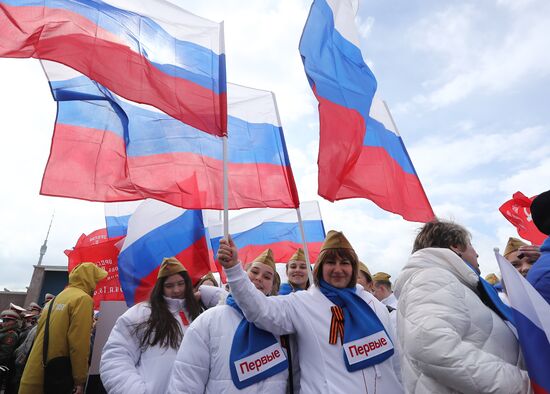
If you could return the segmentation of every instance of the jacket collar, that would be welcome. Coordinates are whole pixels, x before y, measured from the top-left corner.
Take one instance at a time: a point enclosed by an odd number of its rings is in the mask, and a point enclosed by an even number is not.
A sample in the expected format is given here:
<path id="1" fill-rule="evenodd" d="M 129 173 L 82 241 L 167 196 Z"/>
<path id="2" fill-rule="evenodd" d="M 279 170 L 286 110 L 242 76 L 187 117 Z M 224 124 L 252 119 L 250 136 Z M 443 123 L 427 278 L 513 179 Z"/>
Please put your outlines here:
<path id="1" fill-rule="evenodd" d="M 165 297 L 164 298 L 164 299 L 167 304 L 169 310 L 173 313 L 179 312 L 185 308 L 185 300 L 183 299 L 176 299 Z"/>
<path id="2" fill-rule="evenodd" d="M 437 267 L 448 271 L 454 275 L 460 282 L 475 292 L 477 292 L 477 286 L 479 279 L 478 275 L 455 253 L 451 249 L 445 248 L 426 248 L 418 251 L 411 255 L 407 263 L 403 269 L 396 282 L 394 292 L 398 298 L 404 285 L 411 276 L 420 270 Z"/>

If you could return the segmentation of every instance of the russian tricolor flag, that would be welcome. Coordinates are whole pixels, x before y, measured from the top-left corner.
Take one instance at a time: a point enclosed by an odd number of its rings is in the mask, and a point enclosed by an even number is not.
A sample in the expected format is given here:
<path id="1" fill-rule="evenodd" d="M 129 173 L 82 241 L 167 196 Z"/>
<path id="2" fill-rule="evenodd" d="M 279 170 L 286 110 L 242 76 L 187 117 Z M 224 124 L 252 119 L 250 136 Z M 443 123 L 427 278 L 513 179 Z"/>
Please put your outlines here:
<path id="1" fill-rule="evenodd" d="M 407 220 L 425 222 L 434 218 L 433 212 L 401 139 L 391 121 L 391 117 L 383 102 L 373 99 L 377 86 L 375 77 L 364 61 L 361 53 L 359 39 L 354 19 L 357 9 L 357 2 L 346 0 L 315 0 L 313 4 L 300 41 L 300 49 L 307 77 L 319 104 L 320 127 L 319 168 L 318 180 L 319 186 L 319 195 L 330 201 L 352 198 L 368 198 L 384 209 L 401 215 Z"/>
<path id="2" fill-rule="evenodd" d="M 53 95 L 58 103 L 58 111 L 51 151 L 41 187 L 41 194 L 108 202 L 136 200 L 154 198 L 187 209 L 222 209 L 223 193 L 223 167 L 221 139 L 188 126 L 150 106 L 130 102 L 121 98 L 96 82 L 61 64 L 42 61 L 51 86 Z M 274 95 L 270 92 L 234 85 L 229 85 L 229 126 L 228 149 L 229 209 L 268 207 L 287 208 L 297 206 L 299 200 L 286 148 L 283 131 L 279 119 Z"/>
<path id="3" fill-rule="evenodd" d="M 251 262 L 267 248 L 271 248 L 276 262 L 288 262 L 290 258 L 298 248 L 303 248 L 303 244 L 296 211 L 295 209 L 267 209 L 253 210 L 230 219 L 229 224 L 230 234 L 238 248 L 240 261 L 244 263 Z M 318 203 L 314 201 L 301 203 L 300 208 L 309 255 L 312 263 L 316 260 L 325 237 L 325 231 Z M 223 237 L 223 223 L 209 225 L 208 231 L 210 235 L 212 248 L 215 256 L 216 256 L 220 241 Z"/>
<path id="4" fill-rule="evenodd" d="M 121 236 L 126 236 L 128 227 L 128 223 L 131 216 L 142 202 L 141 200 L 137 201 L 133 201 L 120 203 L 108 203 L 104 204 L 106 227 L 108 238 L 113 238 Z"/>
<path id="5" fill-rule="evenodd" d="M 515 325 L 519 335 L 519 340 L 533 389 L 536 394 L 550 394 L 550 306 L 531 284 L 499 253 L 495 252 L 510 303 L 514 316 Z"/>
<path id="6" fill-rule="evenodd" d="M 165 0 L 135 1 L 131 0 L 0 0 L 0 57 L 34 58 L 50 60 L 65 64 L 84 74 L 125 98 L 135 102 L 153 105 L 168 114 L 196 128 L 215 135 L 224 135 L 226 131 L 226 82 L 223 34 L 223 25 L 192 14 Z"/>
<path id="7" fill-rule="evenodd" d="M 337 194 L 337 199 L 343 199 L 361 197 L 370 199 L 382 209 L 401 215 L 405 220 L 420 222 L 427 222 L 434 219 L 435 215 L 412 163 L 401 137 L 396 129 L 386 104 L 375 96 L 373 100 L 359 159 L 351 169 L 343 181 Z"/>
<path id="8" fill-rule="evenodd" d="M 308 80 L 319 103 L 320 129 L 319 174 L 319 195 L 334 202 L 341 182 L 345 179 L 349 166 L 357 161 L 360 153 L 372 99 L 376 91 L 377 83 L 373 74 L 364 61 L 361 53 L 358 33 L 354 22 L 357 2 L 346 0 L 314 0 L 301 37 L 299 48 Z"/>
<path id="9" fill-rule="evenodd" d="M 127 234 L 118 258 L 119 277 L 126 301 L 129 306 L 147 299 L 152 288 L 157 279 L 158 271 L 163 258 L 174 256 L 186 267 L 193 282 L 197 281 L 210 270 L 209 254 L 201 210 L 185 210 L 156 200 L 148 199 L 141 204 L 129 219 Z"/>

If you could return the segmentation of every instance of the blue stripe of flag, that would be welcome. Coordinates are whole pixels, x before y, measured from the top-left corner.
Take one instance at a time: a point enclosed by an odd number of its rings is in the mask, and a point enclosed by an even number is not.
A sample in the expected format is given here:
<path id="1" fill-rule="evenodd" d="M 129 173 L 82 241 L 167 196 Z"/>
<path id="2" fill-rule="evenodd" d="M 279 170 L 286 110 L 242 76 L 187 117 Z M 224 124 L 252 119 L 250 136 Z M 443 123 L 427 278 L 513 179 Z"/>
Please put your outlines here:
<path id="1" fill-rule="evenodd" d="M 417 174 L 407 153 L 401 137 L 389 130 L 387 130 L 383 124 L 375 119 L 369 117 L 366 131 L 363 143 L 364 146 L 380 147 L 385 149 L 388 153 L 399 165 L 405 172 L 415 175 Z"/>
<path id="2" fill-rule="evenodd" d="M 519 339 L 529 375 L 532 381 L 550 393 L 550 343 L 546 334 L 528 318 L 516 309 L 512 309 L 515 325 L 519 335 Z"/>
<path id="3" fill-rule="evenodd" d="M 325 0 L 315 0 L 311 8 L 309 16 L 303 32 L 299 47 L 307 76 L 311 86 L 315 88 L 319 96 L 344 107 L 358 111 L 366 122 L 368 118 L 372 99 L 377 86 L 375 77 L 364 61 L 360 49 L 345 39 L 334 27 L 334 16 L 331 9 Z"/>
<path id="4" fill-rule="evenodd" d="M 222 161 L 222 148 L 220 139 L 183 123 L 161 112 L 151 111 L 119 99 L 106 88 L 84 76 L 68 80 L 50 82 L 55 99 L 68 101 L 59 101 L 57 123 L 100 130 L 107 130 L 130 142 L 127 147 L 127 153 L 129 157 L 147 156 L 156 154 L 177 153 L 192 153 Z M 228 127 L 229 141 L 228 146 L 229 162 L 238 164 L 259 163 L 288 166 L 290 162 L 284 142 L 283 128 L 267 123 L 251 123 L 228 115 Z"/>
<path id="5" fill-rule="evenodd" d="M 137 240 L 119 254 L 118 262 L 120 279 L 125 295 L 133 295 L 140 280 L 148 275 L 157 268 L 165 257 L 175 256 L 191 246 L 206 235 L 203 223 L 201 210 L 186 210 L 184 213 L 175 219 L 160 226 L 149 232 Z"/>
<path id="6" fill-rule="evenodd" d="M 302 239 L 298 223 L 265 222 L 254 228 L 240 233 L 232 233 L 231 235 L 235 243 L 239 249 L 251 245 L 267 245 L 279 242 L 287 242 L 302 243 Z M 325 237 L 325 232 L 323 222 L 318 220 L 305 220 L 303 223 L 307 242 L 322 242 Z M 220 241 L 222 237 L 211 238 L 211 246 L 216 256 Z"/>
<path id="7" fill-rule="evenodd" d="M 107 232 L 109 238 L 113 238 L 121 236 L 126 236 L 128 227 L 128 223 L 131 215 L 127 215 L 123 216 L 105 216 Z"/>

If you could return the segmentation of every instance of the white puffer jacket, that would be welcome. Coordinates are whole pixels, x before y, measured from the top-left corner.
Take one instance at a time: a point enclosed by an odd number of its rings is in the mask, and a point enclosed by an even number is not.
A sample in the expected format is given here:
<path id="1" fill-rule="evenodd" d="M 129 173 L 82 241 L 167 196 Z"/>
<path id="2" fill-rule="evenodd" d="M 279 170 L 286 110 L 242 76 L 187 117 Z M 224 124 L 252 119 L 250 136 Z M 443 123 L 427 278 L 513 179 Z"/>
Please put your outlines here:
<path id="1" fill-rule="evenodd" d="M 237 394 L 258 393 L 285 394 L 288 376 L 287 370 L 240 390 L 233 383 L 229 366 L 229 360 L 234 334 L 242 319 L 241 315 L 233 308 L 227 305 L 219 305 L 201 314 L 188 329 L 182 343 L 172 370 L 172 374 L 167 393 L 180 393 L 197 394 L 201 393 L 224 394 L 233 393 Z"/>
<path id="2" fill-rule="evenodd" d="M 441 248 L 427 248 L 414 252 L 395 283 L 395 292 L 398 298 L 397 318 L 398 338 L 400 346 L 403 383 L 407 393 L 504 393 L 509 394 L 530 392 L 528 374 L 519 367 L 521 357 L 518 343 L 513 332 L 500 317 L 483 303 L 476 292 L 479 278 L 453 250 Z"/>
<path id="3" fill-rule="evenodd" d="M 142 353 L 139 344 L 139 339 L 134 333 L 134 329 L 137 324 L 147 320 L 150 314 L 150 305 L 144 301 L 132 307 L 119 317 L 113 329 L 103 350 L 100 365 L 100 374 L 103 385 L 109 394 L 142 394 L 165 393 L 170 375 L 172 365 L 176 357 L 178 349 L 162 348 L 158 345 L 148 348 Z M 179 314 L 179 310 L 183 310 L 189 322 L 191 321 L 190 317 L 185 308 L 185 300 L 165 298 L 174 317 L 179 322 L 184 333 L 188 326 L 184 326 Z"/>

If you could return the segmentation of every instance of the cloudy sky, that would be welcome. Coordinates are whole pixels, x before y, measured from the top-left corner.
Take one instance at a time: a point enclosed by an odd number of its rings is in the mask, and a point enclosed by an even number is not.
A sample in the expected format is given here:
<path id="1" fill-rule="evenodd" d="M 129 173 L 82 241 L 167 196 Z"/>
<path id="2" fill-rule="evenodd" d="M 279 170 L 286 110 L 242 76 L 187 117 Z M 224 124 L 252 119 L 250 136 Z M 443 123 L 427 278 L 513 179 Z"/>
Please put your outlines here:
<path id="1" fill-rule="evenodd" d="M 498 213 L 498 207 L 519 190 L 530 196 L 550 188 L 550 111 L 550 51 L 548 47 L 550 4 L 547 0 L 361 0 L 357 21 L 364 57 L 378 79 L 378 93 L 388 104 L 436 214 L 463 224 L 471 231 L 484 274 L 498 270 L 491 251 L 495 246 L 503 248 L 509 236 L 517 236 L 515 229 Z M 45 77 L 37 60 L 0 59 L 0 128 L 4 136 L 0 149 L 1 182 L 0 209 L 0 288 L 21 289 L 28 285 L 53 211 L 55 216 L 44 264 L 66 265 L 64 250 L 73 246 L 80 234 L 104 227 L 103 204 L 38 195 L 41 179 L 48 156 L 56 109 Z M 204 17 L 225 23 L 228 81 L 274 91 L 277 98 L 291 160 L 302 201 L 320 198 L 316 195 L 317 183 L 318 117 L 315 100 L 307 83 L 297 47 L 311 2 L 303 0 L 211 0 L 207 1 L 173 0 L 185 8 Z M 333 203 L 320 201 L 326 229 L 343 230 L 372 271 L 387 271 L 395 277 L 407 259 L 419 224 L 404 221 L 401 217 L 381 210 L 368 200 L 357 199 Z"/>

